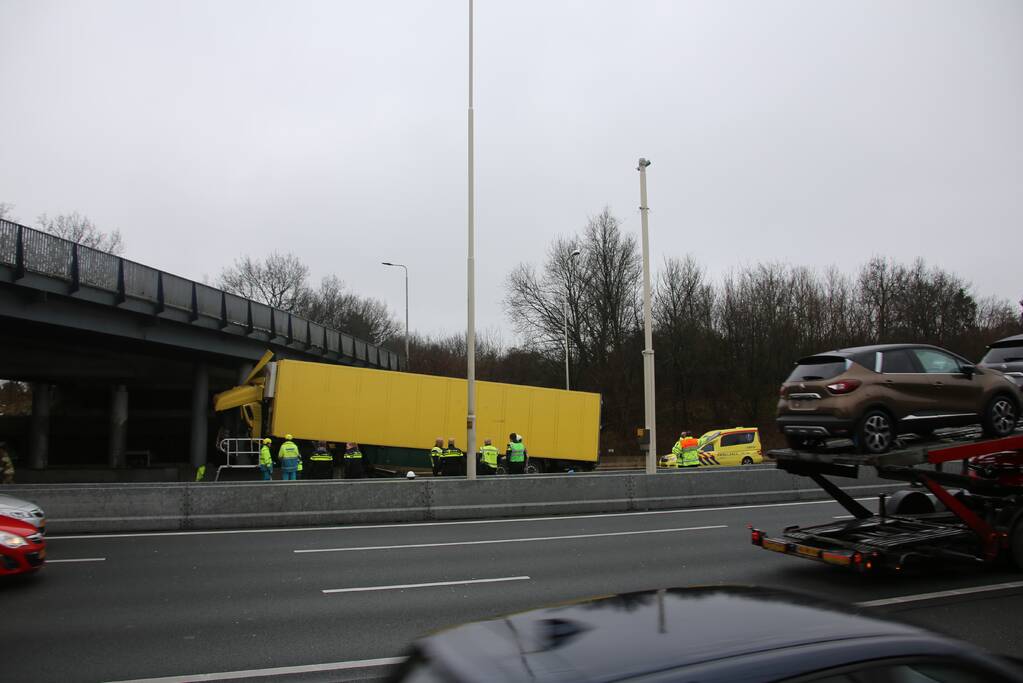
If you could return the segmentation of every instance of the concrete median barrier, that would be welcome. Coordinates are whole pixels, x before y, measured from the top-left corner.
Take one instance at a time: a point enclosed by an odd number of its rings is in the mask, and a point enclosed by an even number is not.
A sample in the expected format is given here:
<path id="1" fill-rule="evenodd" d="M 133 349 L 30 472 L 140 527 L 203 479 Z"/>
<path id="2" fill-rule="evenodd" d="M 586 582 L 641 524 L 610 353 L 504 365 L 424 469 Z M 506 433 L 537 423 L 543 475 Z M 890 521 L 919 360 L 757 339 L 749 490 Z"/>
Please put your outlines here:
<path id="1" fill-rule="evenodd" d="M 34 501 L 45 509 L 51 533 L 101 533 L 133 531 L 200 530 L 340 524 L 354 524 L 655 510 L 700 507 L 745 505 L 826 499 L 828 495 L 808 479 L 768 467 L 670 471 L 651 476 L 640 473 L 485 477 L 473 482 L 455 478 L 446 479 L 334 481 L 131 484 L 28 485 L 0 487 L 0 492 Z M 856 498 L 896 490 L 906 484 L 879 479 L 864 467 L 859 478 L 834 480 Z"/>

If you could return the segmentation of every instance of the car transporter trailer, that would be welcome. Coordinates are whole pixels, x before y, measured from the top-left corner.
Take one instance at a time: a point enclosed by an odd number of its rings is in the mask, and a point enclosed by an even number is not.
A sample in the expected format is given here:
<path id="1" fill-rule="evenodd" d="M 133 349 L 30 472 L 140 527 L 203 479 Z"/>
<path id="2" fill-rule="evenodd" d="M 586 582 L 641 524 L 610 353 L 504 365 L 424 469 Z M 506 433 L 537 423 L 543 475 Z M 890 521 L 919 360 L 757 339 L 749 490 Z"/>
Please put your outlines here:
<path id="1" fill-rule="evenodd" d="M 948 440 L 898 450 L 875 456 L 863 456 L 839 451 L 809 452 L 786 449 L 770 451 L 780 469 L 812 479 L 848 511 L 853 519 L 805 527 L 789 526 L 780 537 L 769 537 L 761 529 L 751 528 L 751 543 L 769 550 L 865 572 L 922 568 L 950 561 L 987 565 L 1009 558 L 1019 569 L 1023 569 L 1023 432 L 997 439 L 979 439 L 977 431 L 961 431 Z M 862 466 L 874 467 L 880 478 L 908 482 L 912 488 L 879 496 L 879 512 L 874 514 L 824 475 L 856 478 Z M 945 472 L 946 463 L 962 461 L 960 473 Z"/>

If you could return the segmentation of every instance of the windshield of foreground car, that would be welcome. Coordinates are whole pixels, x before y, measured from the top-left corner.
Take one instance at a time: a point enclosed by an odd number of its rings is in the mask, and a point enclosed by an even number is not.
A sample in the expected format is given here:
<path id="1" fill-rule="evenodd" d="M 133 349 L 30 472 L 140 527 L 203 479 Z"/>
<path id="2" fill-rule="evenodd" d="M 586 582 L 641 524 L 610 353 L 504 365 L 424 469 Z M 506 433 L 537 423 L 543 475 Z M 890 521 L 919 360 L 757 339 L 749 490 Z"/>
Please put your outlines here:
<path id="1" fill-rule="evenodd" d="M 832 356 L 820 356 L 801 359 L 789 376 L 786 381 L 808 381 L 830 379 L 842 373 L 851 365 L 851 361 L 843 358 Z"/>

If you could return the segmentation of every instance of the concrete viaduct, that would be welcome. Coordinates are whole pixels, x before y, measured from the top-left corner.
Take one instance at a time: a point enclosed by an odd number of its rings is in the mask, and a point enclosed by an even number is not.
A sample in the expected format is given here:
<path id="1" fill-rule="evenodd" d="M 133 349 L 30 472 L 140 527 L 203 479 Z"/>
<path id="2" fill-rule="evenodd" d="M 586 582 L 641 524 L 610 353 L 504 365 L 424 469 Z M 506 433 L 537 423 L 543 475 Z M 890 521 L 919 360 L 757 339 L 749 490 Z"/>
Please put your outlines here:
<path id="1" fill-rule="evenodd" d="M 127 464 L 204 465 L 217 430 L 210 420 L 210 395 L 237 384 L 268 348 L 280 357 L 399 370 L 398 354 L 300 317 L 230 293 L 8 221 L 0 223 L 0 379 L 28 382 L 32 387 L 31 418 L 0 417 L 0 438 L 6 439 L 32 470 L 87 468 L 125 471 Z"/>

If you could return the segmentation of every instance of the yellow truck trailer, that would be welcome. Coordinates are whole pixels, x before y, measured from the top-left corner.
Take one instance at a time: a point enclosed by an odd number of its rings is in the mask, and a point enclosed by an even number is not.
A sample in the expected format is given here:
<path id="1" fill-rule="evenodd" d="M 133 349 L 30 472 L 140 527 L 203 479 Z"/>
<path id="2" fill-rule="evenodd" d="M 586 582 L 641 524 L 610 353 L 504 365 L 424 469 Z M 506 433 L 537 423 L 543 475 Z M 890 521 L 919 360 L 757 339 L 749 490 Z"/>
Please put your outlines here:
<path id="1" fill-rule="evenodd" d="M 272 362 L 269 354 L 257 365 L 244 384 L 215 396 L 215 409 L 219 412 L 241 410 L 250 435 L 281 437 L 288 433 L 301 440 L 341 443 L 349 440 L 360 444 L 375 464 L 430 467 L 428 452 L 436 438 L 455 438 L 457 446 L 466 449 L 467 381 L 462 379 L 290 360 Z M 538 470 L 593 469 L 598 459 L 600 423 L 600 394 L 477 381 L 477 448 L 489 437 L 502 452 L 511 432 L 522 434 L 532 463 Z"/>

